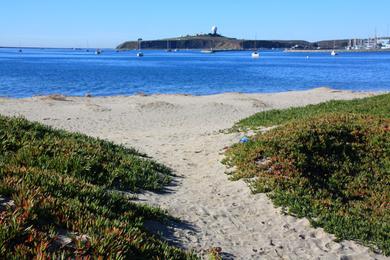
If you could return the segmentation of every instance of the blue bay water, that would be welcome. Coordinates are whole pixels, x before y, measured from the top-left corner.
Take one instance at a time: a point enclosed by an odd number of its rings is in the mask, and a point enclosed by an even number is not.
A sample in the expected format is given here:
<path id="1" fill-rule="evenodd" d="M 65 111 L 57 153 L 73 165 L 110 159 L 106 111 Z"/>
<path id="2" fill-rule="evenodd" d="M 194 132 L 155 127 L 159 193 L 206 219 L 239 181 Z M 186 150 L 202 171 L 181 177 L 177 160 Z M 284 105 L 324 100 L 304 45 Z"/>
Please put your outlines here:
<path id="1" fill-rule="evenodd" d="M 28 97 L 36 95 L 45 95 L 57 93 L 67 95 L 83 95 L 89 93 L 95 96 L 118 95 L 130 95 L 141 92 L 148 94 L 157 93 L 173 93 L 203 95 L 227 92 L 238 92 L 251 93 L 302 90 L 325 86 L 337 89 L 360 91 L 390 91 L 390 52 L 376 53 L 341 53 L 336 58 L 327 53 L 287 53 L 276 51 L 263 51 L 259 60 L 252 59 L 249 52 L 221 52 L 213 54 L 202 54 L 198 51 L 167 52 L 163 51 L 144 51 L 145 56 L 137 59 L 135 51 L 125 52 L 116 52 L 112 50 L 106 50 L 100 55 L 95 55 L 93 51 L 62 49 L 25 49 L 19 54 L 18 49 L 4 48 L 0 51 L 0 96 L 13 97 Z"/>

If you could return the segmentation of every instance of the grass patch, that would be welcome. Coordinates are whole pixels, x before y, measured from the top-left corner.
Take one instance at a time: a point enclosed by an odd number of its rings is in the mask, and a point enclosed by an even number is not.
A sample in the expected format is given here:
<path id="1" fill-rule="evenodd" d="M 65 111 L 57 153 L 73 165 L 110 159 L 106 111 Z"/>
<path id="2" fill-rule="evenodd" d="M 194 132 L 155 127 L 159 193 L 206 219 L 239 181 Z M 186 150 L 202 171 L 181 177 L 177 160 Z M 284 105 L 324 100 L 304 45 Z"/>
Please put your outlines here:
<path id="1" fill-rule="evenodd" d="M 303 107 L 296 107 L 282 110 L 278 109 L 261 112 L 244 119 L 236 123 L 232 129 L 233 131 L 242 130 L 255 129 L 259 127 L 265 127 L 283 124 L 294 120 L 301 119 L 311 118 L 311 117 L 324 115 L 328 113 L 338 112 L 351 113 L 368 114 L 388 118 L 390 118 L 390 93 L 361 99 L 357 99 L 346 101 L 330 101 L 314 105 L 310 105 Z"/>
<path id="2" fill-rule="evenodd" d="M 116 190 L 136 192 L 140 190 L 159 190 L 170 181 L 170 170 L 134 150 L 83 135 L 57 130 L 19 118 L 9 118 L 0 116 L 0 199 L 11 201 L 8 205 L 0 204 L 0 257 L 7 259 L 58 257 L 97 257 L 121 259 L 188 259 L 196 257 L 177 248 L 173 247 L 145 230 L 144 225 L 145 220 L 157 220 L 162 221 L 168 217 L 160 210 L 131 202 L 129 198 Z M 64 243 L 63 238 L 69 242 Z"/>
<path id="3" fill-rule="evenodd" d="M 351 102 L 356 109 L 363 109 L 359 104 L 376 104 L 372 107 L 365 107 L 365 115 L 371 112 L 376 116 L 342 113 L 332 113 L 310 118 L 305 116 L 313 112 L 304 113 L 303 119 L 289 121 L 289 117 L 270 119 L 266 122 L 288 122 L 263 134 L 256 134 L 249 143 L 235 145 L 227 151 L 224 163 L 236 168 L 231 179 L 246 179 L 254 193 L 267 193 L 276 206 L 280 206 L 287 212 L 295 216 L 308 218 L 313 226 L 323 227 L 326 231 L 334 234 L 340 239 L 352 239 L 374 249 L 378 249 L 386 255 L 390 255 L 390 125 L 389 114 L 382 115 L 385 110 L 376 106 L 390 95 L 382 96 Z M 349 106 L 337 102 L 319 106 L 326 107 L 332 104 L 342 104 L 345 109 Z M 307 110 L 314 111 L 311 105 Z M 290 109 L 286 114 L 291 115 Z"/>

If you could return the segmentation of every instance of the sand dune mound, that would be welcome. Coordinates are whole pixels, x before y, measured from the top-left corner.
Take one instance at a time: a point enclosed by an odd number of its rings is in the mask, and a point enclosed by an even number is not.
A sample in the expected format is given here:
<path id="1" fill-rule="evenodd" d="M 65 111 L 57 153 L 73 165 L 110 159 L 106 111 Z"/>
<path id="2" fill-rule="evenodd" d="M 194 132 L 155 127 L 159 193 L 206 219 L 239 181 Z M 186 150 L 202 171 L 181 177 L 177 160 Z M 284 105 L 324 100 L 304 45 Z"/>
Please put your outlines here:
<path id="1" fill-rule="evenodd" d="M 173 110 L 178 108 L 178 105 L 173 104 L 168 102 L 162 101 L 156 101 L 152 102 L 144 104 L 140 104 L 138 107 L 139 110 L 148 111 L 160 111 Z"/>

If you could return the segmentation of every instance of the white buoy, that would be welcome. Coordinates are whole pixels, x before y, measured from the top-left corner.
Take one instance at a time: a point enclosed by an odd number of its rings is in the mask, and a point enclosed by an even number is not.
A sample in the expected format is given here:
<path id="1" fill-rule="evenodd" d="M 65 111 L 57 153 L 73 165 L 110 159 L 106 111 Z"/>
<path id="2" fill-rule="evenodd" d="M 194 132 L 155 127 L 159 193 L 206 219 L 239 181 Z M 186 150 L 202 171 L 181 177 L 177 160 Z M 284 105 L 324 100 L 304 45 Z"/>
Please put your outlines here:
<path id="1" fill-rule="evenodd" d="M 260 58 L 260 53 L 257 51 L 256 51 L 251 54 L 252 58 L 256 59 Z"/>

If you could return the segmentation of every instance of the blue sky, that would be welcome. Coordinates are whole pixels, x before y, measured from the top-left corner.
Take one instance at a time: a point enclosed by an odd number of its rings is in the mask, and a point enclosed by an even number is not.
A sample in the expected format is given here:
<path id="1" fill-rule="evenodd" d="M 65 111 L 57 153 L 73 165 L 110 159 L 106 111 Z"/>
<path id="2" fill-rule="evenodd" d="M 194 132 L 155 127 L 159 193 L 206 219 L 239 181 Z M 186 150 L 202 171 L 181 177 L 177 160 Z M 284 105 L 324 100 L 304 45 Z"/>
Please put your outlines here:
<path id="1" fill-rule="evenodd" d="M 367 37 L 373 35 L 376 28 L 379 35 L 387 34 L 390 23 L 390 0 L 330 0 L 324 1 L 294 0 L 218 0 L 200 0 L 194 1 L 172 0 L 142 0 L 138 1 L 124 0 L 2 0 L 0 4 L 0 46 L 18 46 L 75 47 L 113 47 L 126 40 L 131 40 L 141 37 L 145 39 L 153 39 L 205 32 L 209 32 L 212 25 L 218 25 L 220 34 L 240 38 L 275 39 L 300 39 L 312 41 L 325 39 Z"/>

